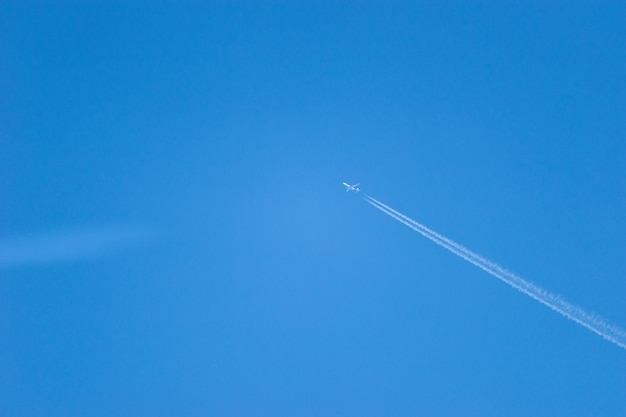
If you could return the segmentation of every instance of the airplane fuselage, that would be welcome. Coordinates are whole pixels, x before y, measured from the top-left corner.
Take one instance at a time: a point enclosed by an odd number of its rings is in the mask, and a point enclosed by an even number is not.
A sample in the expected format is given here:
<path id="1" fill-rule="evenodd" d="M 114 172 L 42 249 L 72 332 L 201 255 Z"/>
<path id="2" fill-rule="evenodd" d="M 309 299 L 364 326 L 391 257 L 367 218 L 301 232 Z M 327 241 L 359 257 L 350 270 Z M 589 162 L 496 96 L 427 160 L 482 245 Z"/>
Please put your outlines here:
<path id="1" fill-rule="evenodd" d="M 360 191 L 359 185 L 361 184 L 359 183 L 352 185 L 349 184 L 345 182 L 341 183 L 346 187 L 346 192 L 352 191 L 356 192 L 355 193 Z"/>

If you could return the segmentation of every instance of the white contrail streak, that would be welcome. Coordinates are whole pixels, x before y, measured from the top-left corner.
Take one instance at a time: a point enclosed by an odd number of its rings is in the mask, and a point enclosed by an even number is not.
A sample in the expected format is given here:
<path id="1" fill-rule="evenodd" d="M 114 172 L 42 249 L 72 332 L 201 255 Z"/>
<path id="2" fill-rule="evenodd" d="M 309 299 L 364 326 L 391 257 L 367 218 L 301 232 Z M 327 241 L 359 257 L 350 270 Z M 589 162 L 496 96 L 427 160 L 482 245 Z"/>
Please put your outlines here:
<path id="1" fill-rule="evenodd" d="M 24 236 L 16 238 L 0 238 L 0 269 L 33 266 L 42 266 L 94 258 L 114 253 L 154 238 L 155 233 L 139 227 L 123 226 L 109 226 L 96 228 L 86 228 L 71 230 L 65 230 L 38 235 Z"/>
<path id="2" fill-rule="evenodd" d="M 626 332 L 615 326 L 610 324 L 605 320 L 570 303 L 557 295 L 551 293 L 536 285 L 531 283 L 449 239 L 371 197 L 366 195 L 364 198 L 366 202 L 444 248 L 464 259 L 521 292 L 609 341 L 626 350 Z"/>

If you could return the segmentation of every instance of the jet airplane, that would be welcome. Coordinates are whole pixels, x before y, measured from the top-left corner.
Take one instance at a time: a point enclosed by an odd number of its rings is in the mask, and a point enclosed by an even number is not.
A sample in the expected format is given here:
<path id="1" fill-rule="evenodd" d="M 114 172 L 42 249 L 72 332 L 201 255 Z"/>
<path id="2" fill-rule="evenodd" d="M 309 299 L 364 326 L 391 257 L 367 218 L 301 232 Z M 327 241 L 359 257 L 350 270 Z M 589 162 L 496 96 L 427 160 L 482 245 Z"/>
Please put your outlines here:
<path id="1" fill-rule="evenodd" d="M 352 185 L 349 184 L 345 182 L 341 183 L 346 187 L 346 192 L 353 191 L 356 193 L 360 191 L 359 185 L 361 184 L 359 183 Z"/>

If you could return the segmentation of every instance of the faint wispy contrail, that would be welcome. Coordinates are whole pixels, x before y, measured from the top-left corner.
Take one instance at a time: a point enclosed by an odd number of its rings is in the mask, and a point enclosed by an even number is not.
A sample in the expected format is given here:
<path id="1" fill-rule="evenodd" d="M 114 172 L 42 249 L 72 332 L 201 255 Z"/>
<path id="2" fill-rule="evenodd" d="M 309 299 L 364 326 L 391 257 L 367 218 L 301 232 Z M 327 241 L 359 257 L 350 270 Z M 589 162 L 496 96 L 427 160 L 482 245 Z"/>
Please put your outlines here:
<path id="1" fill-rule="evenodd" d="M 100 227 L 98 228 L 89 228 L 13 238 L 0 239 L 0 268 L 12 268 L 24 266 L 47 265 L 103 256 L 145 241 L 154 237 L 154 233 L 135 227 Z"/>
<path id="2" fill-rule="evenodd" d="M 386 214 L 460 257 L 464 259 L 521 292 L 609 341 L 626 350 L 626 332 L 619 328 L 609 323 L 604 319 L 570 303 L 559 296 L 551 293 L 535 284 L 531 283 L 449 239 L 369 196 L 364 195 L 365 201 Z"/>

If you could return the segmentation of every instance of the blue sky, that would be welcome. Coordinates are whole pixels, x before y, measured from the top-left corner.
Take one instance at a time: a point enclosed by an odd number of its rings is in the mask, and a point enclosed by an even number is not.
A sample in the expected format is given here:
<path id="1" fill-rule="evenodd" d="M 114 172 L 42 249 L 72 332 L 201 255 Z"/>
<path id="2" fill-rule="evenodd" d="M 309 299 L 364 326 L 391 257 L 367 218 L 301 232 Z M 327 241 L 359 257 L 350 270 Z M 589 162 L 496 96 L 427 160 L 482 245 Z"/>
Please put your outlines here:
<path id="1" fill-rule="evenodd" d="M 125 4 L 113 2 L 4 2 L 0 7 L 0 225 L 0 414 L 16 416 L 234 415 L 624 416 L 626 412 L 626 352 L 521 294 L 422 237 L 342 189 L 341 181 L 360 182 L 365 192 L 529 280 L 626 328 L 626 221 L 626 34 L 624 2 L 393 2 L 238 2 Z"/>

